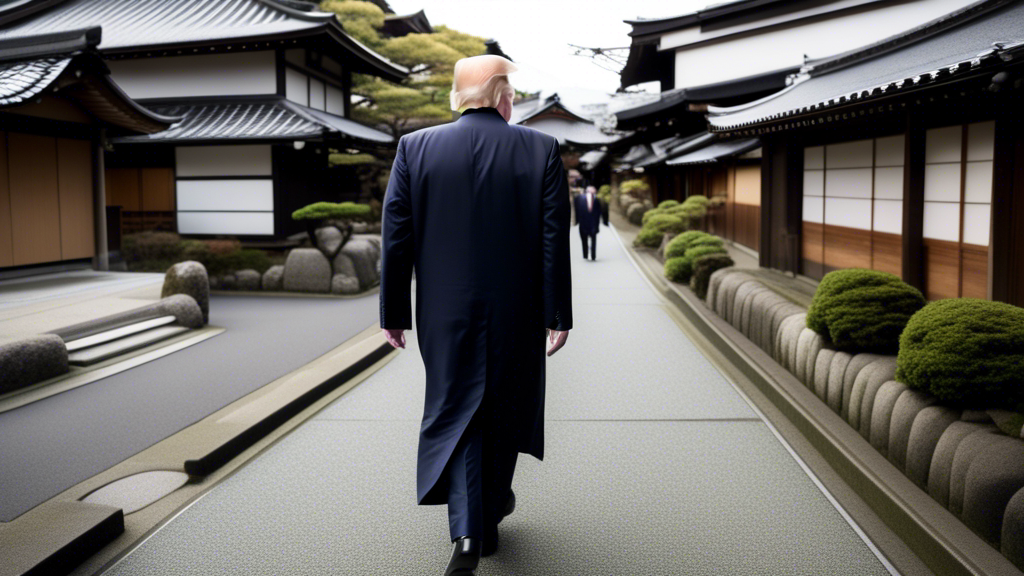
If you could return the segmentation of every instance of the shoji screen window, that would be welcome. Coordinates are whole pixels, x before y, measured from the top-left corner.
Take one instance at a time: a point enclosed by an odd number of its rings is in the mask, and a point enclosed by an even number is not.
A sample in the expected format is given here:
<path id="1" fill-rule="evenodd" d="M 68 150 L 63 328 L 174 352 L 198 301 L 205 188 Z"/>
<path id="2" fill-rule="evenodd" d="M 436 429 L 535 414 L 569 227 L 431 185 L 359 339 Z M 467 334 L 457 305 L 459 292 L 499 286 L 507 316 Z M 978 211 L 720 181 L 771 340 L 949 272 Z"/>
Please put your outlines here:
<path id="1" fill-rule="evenodd" d="M 926 294 L 929 299 L 960 297 L 986 298 L 988 293 L 988 255 L 991 208 L 994 121 L 932 129 L 927 131 L 923 226 L 926 278 Z"/>

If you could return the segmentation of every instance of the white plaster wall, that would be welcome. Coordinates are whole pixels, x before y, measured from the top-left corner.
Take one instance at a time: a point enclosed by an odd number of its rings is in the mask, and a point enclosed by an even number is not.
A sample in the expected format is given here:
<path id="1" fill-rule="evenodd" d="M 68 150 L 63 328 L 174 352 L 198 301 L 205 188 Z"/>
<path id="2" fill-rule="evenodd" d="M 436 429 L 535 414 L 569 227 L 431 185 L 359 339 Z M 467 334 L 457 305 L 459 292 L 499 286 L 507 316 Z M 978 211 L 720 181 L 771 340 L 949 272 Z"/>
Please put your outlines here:
<path id="1" fill-rule="evenodd" d="M 275 59 L 274 51 L 159 57 L 107 61 L 113 78 L 133 99 L 197 96 L 277 94 Z"/>

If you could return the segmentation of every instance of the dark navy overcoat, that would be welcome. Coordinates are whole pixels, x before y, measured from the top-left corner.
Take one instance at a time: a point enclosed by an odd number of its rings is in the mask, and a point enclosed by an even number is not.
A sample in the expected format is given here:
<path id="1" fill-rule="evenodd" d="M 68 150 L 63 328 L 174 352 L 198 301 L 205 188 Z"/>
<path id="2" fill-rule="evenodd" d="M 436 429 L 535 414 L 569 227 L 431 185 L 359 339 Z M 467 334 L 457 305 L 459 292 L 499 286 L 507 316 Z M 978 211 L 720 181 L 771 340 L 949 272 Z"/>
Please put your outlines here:
<path id="1" fill-rule="evenodd" d="M 410 298 L 410 276 L 415 268 L 416 290 L 415 329 L 426 373 L 425 402 L 418 447 L 417 490 L 420 504 L 445 504 L 448 490 L 437 482 L 462 433 L 478 408 L 481 422 L 518 450 L 543 460 L 546 329 L 569 330 L 572 326 L 569 243 L 570 197 L 557 139 L 526 127 L 508 124 L 493 107 L 467 110 L 456 122 L 417 131 L 400 138 L 383 205 L 380 315 L 382 329 L 413 329 Z"/>
<path id="2" fill-rule="evenodd" d="M 588 211 L 586 193 L 576 195 L 574 208 L 576 220 L 582 234 L 592 235 L 599 233 L 600 223 L 603 216 L 602 203 L 598 198 L 596 194 L 593 195 L 593 202 L 591 210 Z"/>

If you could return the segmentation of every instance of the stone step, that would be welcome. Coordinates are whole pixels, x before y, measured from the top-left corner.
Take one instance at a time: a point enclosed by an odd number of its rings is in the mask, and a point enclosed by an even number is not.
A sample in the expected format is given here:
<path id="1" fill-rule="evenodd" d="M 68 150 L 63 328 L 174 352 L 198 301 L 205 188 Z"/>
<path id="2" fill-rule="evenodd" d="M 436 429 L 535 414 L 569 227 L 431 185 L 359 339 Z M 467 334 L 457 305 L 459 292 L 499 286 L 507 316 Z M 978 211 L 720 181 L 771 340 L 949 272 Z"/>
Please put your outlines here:
<path id="1" fill-rule="evenodd" d="M 69 364 L 83 366 L 94 364 L 168 338 L 189 330 L 187 327 L 172 325 L 170 326 L 161 326 L 105 343 L 79 350 L 69 355 Z"/>
<path id="2" fill-rule="evenodd" d="M 68 352 L 75 352 L 79 350 L 115 340 L 154 328 L 170 324 L 176 321 L 174 315 L 167 315 L 131 324 L 102 332 L 85 337 L 65 342 Z"/>

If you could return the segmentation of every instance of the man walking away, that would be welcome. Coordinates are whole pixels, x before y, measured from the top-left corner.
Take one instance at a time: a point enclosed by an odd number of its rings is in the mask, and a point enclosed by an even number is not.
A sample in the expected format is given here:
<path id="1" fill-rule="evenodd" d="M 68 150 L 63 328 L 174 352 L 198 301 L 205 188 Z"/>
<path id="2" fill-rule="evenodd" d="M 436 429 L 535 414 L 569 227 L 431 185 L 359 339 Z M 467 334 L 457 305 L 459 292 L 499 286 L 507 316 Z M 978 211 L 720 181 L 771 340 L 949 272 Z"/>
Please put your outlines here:
<path id="1" fill-rule="evenodd" d="M 574 209 L 583 247 L 583 256 L 585 261 L 588 257 L 588 240 L 590 244 L 589 255 L 591 260 L 596 260 L 596 240 L 603 214 L 602 203 L 598 197 L 594 186 L 587 186 L 585 193 L 576 197 Z"/>

